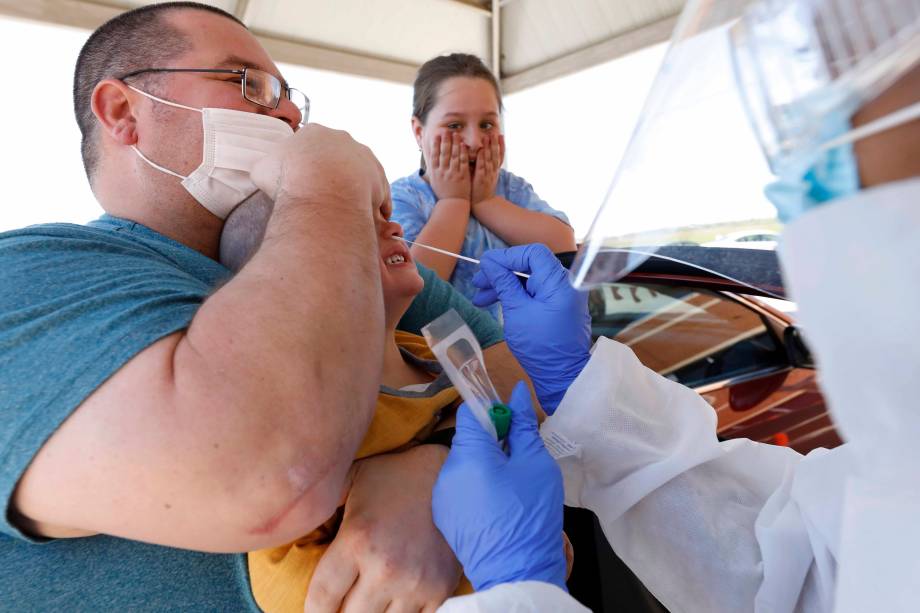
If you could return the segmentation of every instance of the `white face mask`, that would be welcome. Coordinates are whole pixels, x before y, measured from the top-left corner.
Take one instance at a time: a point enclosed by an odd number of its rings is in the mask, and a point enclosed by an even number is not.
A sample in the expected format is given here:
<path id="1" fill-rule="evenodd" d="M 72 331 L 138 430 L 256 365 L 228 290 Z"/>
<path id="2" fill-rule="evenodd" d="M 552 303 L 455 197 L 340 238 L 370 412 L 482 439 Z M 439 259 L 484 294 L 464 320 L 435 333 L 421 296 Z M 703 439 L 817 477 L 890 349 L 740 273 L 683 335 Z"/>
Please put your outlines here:
<path id="1" fill-rule="evenodd" d="M 129 86 L 133 90 L 155 101 L 171 106 L 201 113 L 203 128 L 203 151 L 201 165 L 188 176 L 184 176 L 159 165 L 144 156 L 136 146 L 131 146 L 139 157 L 155 169 L 181 179 L 183 187 L 204 207 L 221 219 L 225 219 L 234 208 L 258 189 L 250 178 L 250 172 L 254 164 L 273 149 L 280 142 L 293 134 L 293 129 L 281 119 L 250 112 L 217 108 L 198 109 L 165 100 Z"/>

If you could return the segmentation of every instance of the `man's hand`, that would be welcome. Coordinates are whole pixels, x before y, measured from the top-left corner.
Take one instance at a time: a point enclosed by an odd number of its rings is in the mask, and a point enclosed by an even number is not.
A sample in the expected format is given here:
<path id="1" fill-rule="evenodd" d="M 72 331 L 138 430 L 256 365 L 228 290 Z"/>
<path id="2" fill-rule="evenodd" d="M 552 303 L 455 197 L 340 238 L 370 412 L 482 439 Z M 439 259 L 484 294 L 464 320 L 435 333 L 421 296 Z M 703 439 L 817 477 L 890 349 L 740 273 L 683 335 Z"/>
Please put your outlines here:
<path id="1" fill-rule="evenodd" d="M 379 456 L 360 461 L 357 465 L 351 490 L 346 501 L 343 521 L 338 534 L 316 568 L 305 605 L 305 611 L 312 613 L 343 611 L 347 613 L 403 612 L 434 611 L 457 587 L 461 574 L 459 563 L 433 523 L 431 512 L 431 492 L 441 466 L 447 455 L 447 449 L 436 445 L 424 445 L 402 453 Z"/>
<path id="2" fill-rule="evenodd" d="M 328 194 L 356 194 L 363 197 L 366 193 L 376 206 L 389 197 L 389 188 L 383 168 L 369 148 L 353 140 L 347 132 L 327 128 L 318 124 L 310 123 L 299 130 L 291 137 L 283 141 L 270 153 L 256 163 L 251 172 L 252 181 L 276 203 L 289 199 L 314 201 Z"/>

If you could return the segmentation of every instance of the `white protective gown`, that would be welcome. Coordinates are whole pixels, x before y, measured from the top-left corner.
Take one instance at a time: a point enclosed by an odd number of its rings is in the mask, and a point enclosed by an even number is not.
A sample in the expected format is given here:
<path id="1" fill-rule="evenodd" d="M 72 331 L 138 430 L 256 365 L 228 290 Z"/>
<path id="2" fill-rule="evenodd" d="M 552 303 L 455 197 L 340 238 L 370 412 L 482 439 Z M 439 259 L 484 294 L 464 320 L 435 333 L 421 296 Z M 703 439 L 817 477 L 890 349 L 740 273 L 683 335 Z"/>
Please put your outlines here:
<path id="1" fill-rule="evenodd" d="M 816 612 L 920 612 L 920 398 L 915 391 L 920 373 L 920 178 L 872 189 L 807 214 L 786 227 L 782 252 L 787 281 L 799 305 L 799 320 L 818 359 L 823 387 L 836 425 L 848 443 L 832 450 L 817 449 L 804 457 L 790 449 L 742 440 L 717 442 L 715 411 L 696 393 L 645 368 L 628 348 L 605 338 L 596 343 L 591 360 L 542 429 L 544 439 L 563 470 L 567 504 L 595 511 L 614 550 L 671 613 Z M 586 610 L 555 586 L 526 581 L 447 601 L 441 611 L 582 611 Z"/>

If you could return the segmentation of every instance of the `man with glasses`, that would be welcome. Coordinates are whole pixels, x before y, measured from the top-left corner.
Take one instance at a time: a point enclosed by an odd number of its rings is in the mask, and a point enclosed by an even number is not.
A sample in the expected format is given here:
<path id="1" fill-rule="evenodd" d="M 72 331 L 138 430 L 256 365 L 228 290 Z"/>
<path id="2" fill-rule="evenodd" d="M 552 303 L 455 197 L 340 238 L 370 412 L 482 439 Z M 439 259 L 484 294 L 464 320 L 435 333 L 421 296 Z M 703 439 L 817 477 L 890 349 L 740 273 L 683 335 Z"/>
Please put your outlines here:
<path id="1" fill-rule="evenodd" d="M 243 98 L 259 106 L 274 110 L 280 106 L 282 99 L 286 99 L 292 102 L 299 111 L 301 117 L 297 127 L 301 127 L 307 123 L 309 115 L 309 98 L 301 91 L 291 87 L 280 78 L 268 72 L 254 68 L 245 67 L 241 69 L 207 69 L 185 68 L 147 68 L 132 71 L 118 78 L 123 81 L 142 74 L 161 73 L 193 73 L 223 75 L 236 75 L 241 85 L 241 93 Z"/>
<path id="2" fill-rule="evenodd" d="M 7 508 L 0 530 L 0 584 L 4 608 L 40 610 L 258 610 L 250 593 L 244 552 L 289 542 L 329 518 L 350 486 L 353 503 L 337 549 L 312 584 L 316 611 L 355 611 L 430 610 L 454 590 L 461 569 L 430 520 L 430 488 L 447 448 L 427 445 L 350 470 L 352 459 L 372 416 L 380 375 L 384 336 L 376 232 L 389 205 L 388 183 L 375 156 L 344 133 L 305 123 L 308 98 L 288 85 L 257 40 L 232 16 L 210 6 L 182 2 L 148 6 L 120 15 L 94 32 L 82 50 L 75 72 L 74 101 L 87 177 L 106 215 L 85 226 L 54 224 L 0 234 L 0 414 L 4 422 L 0 483 Z M 275 202 L 261 248 L 235 277 L 216 261 L 225 216 L 258 188 Z M 426 274 L 426 292 L 402 322 L 410 332 L 451 306 L 461 309 L 490 350 L 506 351 L 494 326 L 431 274 Z"/>

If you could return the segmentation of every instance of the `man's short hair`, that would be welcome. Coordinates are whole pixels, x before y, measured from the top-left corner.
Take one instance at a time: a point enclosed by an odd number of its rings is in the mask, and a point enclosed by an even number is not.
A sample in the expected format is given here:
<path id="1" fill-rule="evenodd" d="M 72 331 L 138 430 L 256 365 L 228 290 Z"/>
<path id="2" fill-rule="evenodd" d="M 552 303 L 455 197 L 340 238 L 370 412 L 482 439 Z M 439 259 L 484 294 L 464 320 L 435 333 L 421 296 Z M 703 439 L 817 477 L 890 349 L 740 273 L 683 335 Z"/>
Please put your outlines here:
<path id="1" fill-rule="evenodd" d="M 87 177 L 91 182 L 99 162 L 97 123 L 91 107 L 91 99 L 94 88 L 102 80 L 119 76 L 135 70 L 153 67 L 166 67 L 171 60 L 188 51 L 192 44 L 186 35 L 164 18 L 168 12 L 183 9 L 191 9 L 211 12 L 230 19 L 245 27 L 236 17 L 218 8 L 196 2 L 168 2 L 140 7 L 114 17 L 94 31 L 83 46 L 76 63 L 73 86 L 74 111 L 81 134 L 81 152 Z M 140 79 L 156 77 L 151 75 L 143 75 Z"/>

